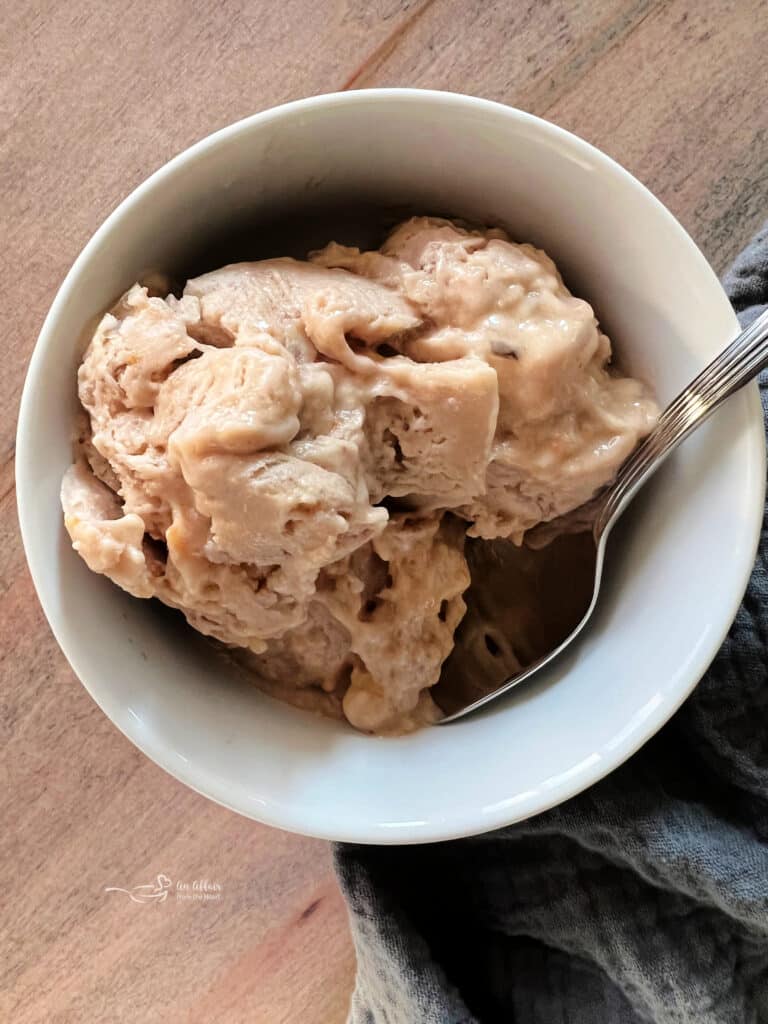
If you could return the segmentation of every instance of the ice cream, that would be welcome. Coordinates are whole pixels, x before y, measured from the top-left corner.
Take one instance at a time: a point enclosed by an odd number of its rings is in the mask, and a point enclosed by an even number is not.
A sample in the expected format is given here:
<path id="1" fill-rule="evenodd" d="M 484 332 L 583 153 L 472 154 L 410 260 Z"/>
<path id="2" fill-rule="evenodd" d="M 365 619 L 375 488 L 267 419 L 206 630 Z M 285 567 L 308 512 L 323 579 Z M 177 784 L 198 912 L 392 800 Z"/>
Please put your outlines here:
<path id="1" fill-rule="evenodd" d="M 462 594 L 469 584 L 463 535 L 522 542 L 527 530 L 574 510 L 612 479 L 620 464 L 656 421 L 657 406 L 643 385 L 608 368 L 611 349 L 588 304 L 569 295 L 549 257 L 530 246 L 512 244 L 501 231 L 469 231 L 447 221 L 415 217 L 396 228 L 378 251 L 364 252 L 332 243 L 303 262 L 285 258 L 232 265 L 188 281 L 181 298 L 153 296 L 136 284 L 99 323 L 79 370 L 79 395 L 85 414 L 75 460 L 61 487 L 65 522 L 75 548 L 89 565 L 137 597 L 154 597 L 182 611 L 192 626 L 241 654 L 264 689 L 297 703 L 344 715 L 356 728 L 378 732 L 403 731 L 437 717 L 430 695 L 465 610 Z"/>

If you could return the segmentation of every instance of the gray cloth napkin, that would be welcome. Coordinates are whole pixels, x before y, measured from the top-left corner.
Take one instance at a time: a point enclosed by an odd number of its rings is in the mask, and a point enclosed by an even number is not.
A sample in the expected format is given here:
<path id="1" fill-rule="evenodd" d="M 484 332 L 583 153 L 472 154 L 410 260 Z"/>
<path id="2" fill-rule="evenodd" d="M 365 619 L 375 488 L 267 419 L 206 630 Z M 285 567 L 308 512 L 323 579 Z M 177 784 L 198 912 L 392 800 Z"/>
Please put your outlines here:
<path id="1" fill-rule="evenodd" d="M 531 820 L 473 839 L 413 847 L 336 846 L 336 872 L 348 906 L 358 965 L 350 1018 L 351 1024 L 466 1024 L 501 1021 L 522 1024 L 755 1024 L 768 1021 L 768 543 L 764 522 L 758 558 L 743 604 L 723 647 L 691 698 L 663 730 L 619 770 L 573 800 Z M 725 287 L 744 326 L 768 304 L 768 222 L 726 275 Z M 768 378 L 760 380 L 764 411 L 768 412 Z"/>

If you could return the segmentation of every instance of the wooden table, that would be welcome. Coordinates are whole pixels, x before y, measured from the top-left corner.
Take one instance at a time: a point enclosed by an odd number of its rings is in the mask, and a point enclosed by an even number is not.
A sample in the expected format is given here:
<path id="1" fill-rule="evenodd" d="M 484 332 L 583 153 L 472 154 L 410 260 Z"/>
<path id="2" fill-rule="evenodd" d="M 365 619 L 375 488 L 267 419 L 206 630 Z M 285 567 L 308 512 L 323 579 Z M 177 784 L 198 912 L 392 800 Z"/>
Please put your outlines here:
<path id="1" fill-rule="evenodd" d="M 3 357 L 0 367 L 0 801 L 3 807 L 0 834 L 0 1019 L 22 1024 L 57 1022 L 332 1024 L 343 1020 L 355 969 L 344 908 L 331 873 L 327 845 L 267 829 L 229 813 L 184 788 L 139 754 L 97 710 L 60 655 L 35 599 L 16 531 L 13 474 L 16 407 L 26 364 L 45 312 L 64 273 L 95 228 L 123 196 L 173 154 L 216 128 L 262 108 L 301 96 L 347 88 L 406 85 L 465 91 L 515 104 L 569 128 L 606 150 L 647 183 L 678 216 L 719 272 L 766 215 L 768 188 L 768 110 L 765 99 L 765 21 L 761 1 L 536 0 L 312 0 L 194 2 L 129 0 L 118 7 L 101 0 L 30 4 L 2 0 L 0 85 L 2 205 Z M 176 880 L 220 883 L 221 899 L 140 904 L 104 888 L 152 883 L 160 872 Z"/>

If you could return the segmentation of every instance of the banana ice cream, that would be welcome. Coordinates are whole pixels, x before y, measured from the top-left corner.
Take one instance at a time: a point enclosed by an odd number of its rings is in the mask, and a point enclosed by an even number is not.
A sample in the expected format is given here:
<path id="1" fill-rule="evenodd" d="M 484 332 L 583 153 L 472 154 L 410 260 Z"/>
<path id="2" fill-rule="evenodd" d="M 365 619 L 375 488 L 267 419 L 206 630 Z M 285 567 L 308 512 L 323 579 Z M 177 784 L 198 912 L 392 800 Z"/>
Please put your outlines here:
<path id="1" fill-rule="evenodd" d="M 403 732 L 440 716 L 428 692 L 437 681 L 462 617 L 469 574 L 463 552 L 465 535 L 522 543 L 527 530 L 578 508 L 611 480 L 624 459 L 656 422 L 657 406 L 644 386 L 610 368 L 611 348 L 587 303 L 570 295 L 550 258 L 528 245 L 513 244 L 501 230 L 470 231 L 448 221 L 415 217 L 396 228 L 378 251 L 364 252 L 332 243 L 303 262 L 287 258 L 232 265 L 188 281 L 181 298 L 153 296 L 136 284 L 96 328 L 79 371 L 79 396 L 85 413 L 74 463 L 61 485 L 65 522 L 75 549 L 89 566 L 137 597 L 155 597 L 182 612 L 193 627 L 237 652 L 264 690 L 295 703 L 344 716 L 361 731 Z"/>

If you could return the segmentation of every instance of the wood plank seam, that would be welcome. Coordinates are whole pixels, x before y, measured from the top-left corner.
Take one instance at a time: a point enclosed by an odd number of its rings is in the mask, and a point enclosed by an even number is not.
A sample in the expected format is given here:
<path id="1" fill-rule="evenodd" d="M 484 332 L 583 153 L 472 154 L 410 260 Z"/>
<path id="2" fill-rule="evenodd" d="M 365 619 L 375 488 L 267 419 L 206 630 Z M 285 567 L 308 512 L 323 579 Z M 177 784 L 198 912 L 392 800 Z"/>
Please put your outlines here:
<path id="1" fill-rule="evenodd" d="M 437 0 L 425 0 L 411 14 L 394 28 L 390 34 L 352 73 L 341 86 L 340 91 L 346 91 L 360 87 L 361 80 L 372 73 L 385 62 L 388 58 L 394 52 L 402 38 L 410 31 Z"/>

